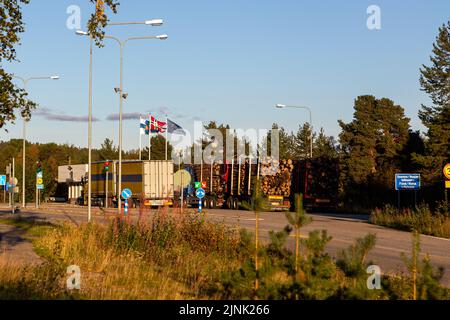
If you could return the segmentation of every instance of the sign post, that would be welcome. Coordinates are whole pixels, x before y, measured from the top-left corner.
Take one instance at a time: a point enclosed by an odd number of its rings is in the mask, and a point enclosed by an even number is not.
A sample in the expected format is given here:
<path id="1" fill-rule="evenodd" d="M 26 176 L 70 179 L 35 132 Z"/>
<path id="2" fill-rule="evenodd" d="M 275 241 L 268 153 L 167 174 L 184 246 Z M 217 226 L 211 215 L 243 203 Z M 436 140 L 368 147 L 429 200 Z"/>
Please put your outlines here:
<path id="1" fill-rule="evenodd" d="M 40 190 L 42 190 L 44 189 L 43 178 L 43 174 L 42 165 L 40 161 L 39 160 L 36 164 L 36 187 L 35 204 L 36 208 L 39 208 L 40 202 Z"/>
<path id="2" fill-rule="evenodd" d="M 443 171 L 444 175 L 447 180 L 445 182 L 444 194 L 445 198 L 445 202 L 448 209 L 448 190 L 446 189 L 450 189 L 450 163 L 448 163 L 444 166 Z"/>
<path id="3" fill-rule="evenodd" d="M 127 216 L 128 214 L 128 200 L 127 198 L 124 202 L 124 215 Z"/>
<path id="4" fill-rule="evenodd" d="M 205 196 L 205 190 L 201 188 L 200 188 L 196 190 L 196 195 L 198 199 L 199 202 L 198 207 L 198 213 L 201 213 L 202 211 L 202 200 Z"/>
<path id="5" fill-rule="evenodd" d="M 127 189 L 123 189 L 121 195 L 123 199 L 124 197 L 124 215 L 127 216 L 128 214 L 128 199 L 131 198 L 132 194 L 132 191 L 130 189 L 126 188 Z"/>
<path id="6" fill-rule="evenodd" d="M 0 175 L 0 186 L 2 187 L 3 191 L 3 198 L 5 204 L 6 202 L 6 175 Z"/>
<path id="7" fill-rule="evenodd" d="M 409 191 L 414 191 L 414 196 L 415 206 L 417 206 L 417 190 L 420 190 L 421 185 L 420 174 L 415 173 L 411 174 L 405 174 L 401 173 L 403 174 L 395 174 L 395 189 L 397 190 L 398 204 L 398 209 L 400 209 L 400 191 L 411 190 Z"/>
<path id="8" fill-rule="evenodd" d="M 108 174 L 110 170 L 110 165 L 109 161 L 108 161 L 104 163 L 104 169 L 106 177 L 105 178 L 105 208 L 108 208 Z"/>
<path id="9" fill-rule="evenodd" d="M 12 214 L 16 213 L 15 212 L 15 202 L 14 204 L 15 198 L 15 188 L 16 184 L 15 179 L 15 158 L 13 158 L 12 161 L 12 178 L 9 180 L 12 180 L 12 201 L 11 199 L 12 207 Z"/>

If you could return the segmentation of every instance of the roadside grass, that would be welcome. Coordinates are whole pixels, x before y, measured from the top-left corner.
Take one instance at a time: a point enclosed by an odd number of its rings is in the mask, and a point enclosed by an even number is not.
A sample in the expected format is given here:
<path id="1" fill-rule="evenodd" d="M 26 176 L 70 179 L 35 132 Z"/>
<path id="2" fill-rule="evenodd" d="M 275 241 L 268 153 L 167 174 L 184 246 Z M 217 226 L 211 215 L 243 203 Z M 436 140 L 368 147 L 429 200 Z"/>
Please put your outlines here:
<path id="1" fill-rule="evenodd" d="M 428 206 L 423 203 L 414 209 L 405 209 L 399 210 L 389 205 L 387 205 L 381 209 L 376 209 L 372 211 L 369 221 L 374 224 L 393 228 L 406 231 L 416 231 L 423 234 L 450 239 L 450 217 L 445 214 L 432 212 Z"/>
<path id="2" fill-rule="evenodd" d="M 2 298 L 49 299 L 59 299 L 72 298 L 72 293 L 65 290 L 66 268 L 71 265 L 80 266 L 82 278 L 82 289 L 75 297 L 82 299 L 184 299 L 215 298 L 206 294 L 206 285 L 222 272 L 237 266 L 238 244 L 237 233 L 220 224 L 209 223 L 200 218 L 189 215 L 175 218 L 162 213 L 156 213 L 149 223 L 130 224 L 120 220 L 115 220 L 108 225 L 92 224 L 85 224 L 78 227 L 71 224 L 55 226 L 17 219 L 3 219 L 0 223 L 6 223 L 23 228 L 33 239 L 35 251 L 45 259 L 47 263 L 37 267 L 24 267 L 9 265 L 4 261 L 0 261 L 0 289 Z M 48 286 L 40 287 L 33 279 L 44 279 Z M 55 279 L 49 279 L 45 272 L 57 275 Z"/>
<path id="3" fill-rule="evenodd" d="M 301 240 L 302 251 L 297 272 L 294 253 L 286 248 L 286 242 L 292 230 L 287 227 L 281 232 L 269 232 L 270 241 L 258 247 L 259 271 L 255 272 L 255 250 L 254 235 L 244 230 L 237 230 L 220 223 L 208 222 L 200 215 L 169 215 L 163 211 L 158 211 L 148 219 L 143 219 L 134 225 L 118 218 L 107 224 L 66 224 L 55 226 L 34 221 L 9 221 L 8 223 L 23 227 L 33 238 L 34 248 L 47 261 L 39 266 L 22 266 L 12 265 L 0 259 L 0 299 L 98 299 L 102 300 L 145 299 L 411 299 L 412 279 L 407 275 L 392 277 L 382 276 L 382 290 L 368 290 L 366 283 L 368 275 L 365 268 L 372 262 L 364 260 L 368 252 L 374 245 L 376 236 L 372 235 L 357 240 L 353 246 L 341 252 L 335 261 L 324 249 L 331 239 L 324 230 L 310 232 L 308 238 Z M 416 286 L 423 292 L 420 299 L 449 299 L 448 290 L 439 285 L 440 275 L 428 263 L 422 267 L 418 264 Z M 81 273 L 81 290 L 67 291 L 66 286 L 67 268 L 72 265 L 80 266 Z M 259 279 L 259 288 L 255 290 L 254 282 Z"/>

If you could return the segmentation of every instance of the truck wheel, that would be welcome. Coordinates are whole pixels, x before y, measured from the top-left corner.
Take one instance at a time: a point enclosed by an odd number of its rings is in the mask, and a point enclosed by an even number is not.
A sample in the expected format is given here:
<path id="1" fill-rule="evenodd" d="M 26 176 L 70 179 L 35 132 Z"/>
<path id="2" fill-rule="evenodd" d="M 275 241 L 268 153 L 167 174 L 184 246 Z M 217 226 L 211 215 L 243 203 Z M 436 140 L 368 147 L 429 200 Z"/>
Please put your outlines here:
<path id="1" fill-rule="evenodd" d="M 233 201 L 233 200 L 231 197 L 227 199 L 226 204 L 226 208 L 228 209 L 232 209 Z"/>
<path id="2" fill-rule="evenodd" d="M 210 207 L 211 209 L 215 209 L 217 205 L 216 198 L 212 197 L 214 198 L 211 198 L 210 203 Z"/>
<path id="3" fill-rule="evenodd" d="M 232 201 L 232 209 L 234 210 L 238 210 L 239 208 L 239 203 L 237 198 L 233 198 Z"/>

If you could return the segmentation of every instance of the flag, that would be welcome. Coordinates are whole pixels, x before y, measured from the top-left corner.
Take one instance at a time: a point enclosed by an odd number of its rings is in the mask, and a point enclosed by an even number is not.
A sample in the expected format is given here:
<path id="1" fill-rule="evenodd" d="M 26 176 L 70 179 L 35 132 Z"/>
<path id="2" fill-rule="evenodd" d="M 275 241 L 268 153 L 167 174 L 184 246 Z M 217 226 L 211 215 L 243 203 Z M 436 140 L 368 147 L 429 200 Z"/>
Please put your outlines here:
<path id="1" fill-rule="evenodd" d="M 152 116 L 150 116 L 150 131 L 153 133 L 164 133 L 166 130 L 166 122 L 159 121 L 155 118 Z"/>
<path id="2" fill-rule="evenodd" d="M 150 122 L 147 118 L 147 120 L 145 120 L 145 134 L 148 135 L 150 134 Z"/>
<path id="3" fill-rule="evenodd" d="M 148 129 L 147 129 L 148 127 L 146 123 L 147 121 L 141 117 L 140 118 L 140 135 L 148 135 Z"/>
<path id="4" fill-rule="evenodd" d="M 174 133 L 186 136 L 186 133 L 183 128 L 174 122 L 169 119 L 167 119 L 167 129 L 168 133 Z"/>

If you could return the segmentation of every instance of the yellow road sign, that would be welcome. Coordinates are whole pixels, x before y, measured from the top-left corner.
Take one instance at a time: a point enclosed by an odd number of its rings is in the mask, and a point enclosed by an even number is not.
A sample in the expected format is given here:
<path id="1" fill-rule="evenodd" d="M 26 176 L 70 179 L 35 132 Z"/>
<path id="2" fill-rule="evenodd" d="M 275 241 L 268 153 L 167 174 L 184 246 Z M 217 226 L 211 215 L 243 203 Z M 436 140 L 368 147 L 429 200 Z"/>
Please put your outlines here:
<path id="1" fill-rule="evenodd" d="M 450 189 L 450 180 L 446 180 L 448 181 L 445 181 L 445 188 Z"/>
<path id="2" fill-rule="evenodd" d="M 38 185 L 43 184 L 43 179 L 42 178 L 38 178 L 37 180 L 37 184 L 40 184 Z"/>
<path id="3" fill-rule="evenodd" d="M 450 163 L 449 163 L 445 165 L 443 170 L 444 176 L 448 179 L 450 179 Z"/>

